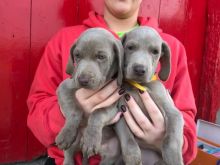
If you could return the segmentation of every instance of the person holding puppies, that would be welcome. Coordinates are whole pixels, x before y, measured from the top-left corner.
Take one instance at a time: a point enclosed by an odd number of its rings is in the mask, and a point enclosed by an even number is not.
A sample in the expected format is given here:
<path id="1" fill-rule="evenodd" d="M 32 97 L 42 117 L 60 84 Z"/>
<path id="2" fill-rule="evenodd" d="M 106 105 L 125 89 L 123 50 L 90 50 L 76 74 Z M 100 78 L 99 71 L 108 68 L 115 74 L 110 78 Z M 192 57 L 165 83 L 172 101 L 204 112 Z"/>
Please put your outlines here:
<path id="1" fill-rule="evenodd" d="M 187 67 L 186 53 L 183 45 L 178 40 L 171 36 L 162 32 L 157 23 L 153 18 L 146 18 L 138 16 L 142 0 L 103 0 L 102 2 L 104 7 L 102 11 L 98 13 L 93 11 L 89 13 L 89 18 L 84 21 L 82 25 L 64 28 L 57 33 L 48 43 L 37 70 L 30 92 L 27 103 L 29 108 L 28 123 L 29 127 L 40 142 L 47 147 L 49 156 L 55 159 L 56 165 L 63 164 L 63 151 L 59 150 L 55 144 L 55 139 L 64 124 L 65 120 L 60 110 L 57 99 L 56 90 L 61 81 L 68 77 L 65 71 L 71 46 L 81 33 L 90 28 L 99 27 L 106 29 L 116 36 L 116 38 L 133 29 L 138 26 L 148 26 L 153 28 L 160 33 L 161 37 L 165 40 L 170 47 L 172 56 L 171 61 L 171 72 L 169 78 L 164 84 L 166 88 L 171 92 L 166 95 L 181 112 L 184 120 L 184 136 L 182 137 L 184 142 L 182 151 L 185 164 L 189 164 L 195 157 L 196 153 L 196 127 L 194 122 L 196 111 L 193 94 Z M 141 140 L 145 144 L 150 144 L 155 146 L 159 146 L 165 134 L 164 118 L 159 109 L 147 92 L 141 92 L 140 95 L 151 118 L 151 122 L 144 114 L 140 113 L 141 109 L 132 96 L 127 95 L 125 90 L 121 87 L 117 86 L 117 82 L 112 77 L 112 81 L 108 82 L 105 87 L 97 91 L 90 90 L 82 88 L 77 91 L 75 96 L 84 111 L 84 114 L 89 115 L 94 111 L 100 108 L 107 107 L 119 100 L 122 96 L 125 97 L 126 105 L 119 108 L 119 112 L 112 121 L 112 124 L 118 121 L 120 117 L 124 117 L 133 134 Z M 108 147 L 114 151 L 114 145 L 118 143 L 117 139 L 111 139 L 102 147 Z M 90 158 L 89 164 L 94 165 L 100 163 L 100 158 L 98 155 Z M 81 153 L 77 153 L 74 158 L 76 164 L 81 164 L 82 158 Z M 144 153 L 150 159 L 157 159 L 157 156 L 149 152 Z M 137 123 L 137 118 L 140 119 Z"/>

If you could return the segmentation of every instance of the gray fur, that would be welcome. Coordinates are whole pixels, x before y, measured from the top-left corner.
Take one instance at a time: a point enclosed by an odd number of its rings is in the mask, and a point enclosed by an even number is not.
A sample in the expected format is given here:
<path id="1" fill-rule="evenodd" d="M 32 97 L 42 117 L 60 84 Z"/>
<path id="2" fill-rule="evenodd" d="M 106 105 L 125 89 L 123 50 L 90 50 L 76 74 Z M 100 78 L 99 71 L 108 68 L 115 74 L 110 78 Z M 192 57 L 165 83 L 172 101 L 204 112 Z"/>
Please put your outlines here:
<path id="1" fill-rule="evenodd" d="M 73 165 L 74 163 L 72 158 L 75 152 L 81 149 L 86 160 L 89 156 L 100 153 L 103 158 L 103 161 L 110 160 L 114 161 L 119 154 L 118 153 L 112 154 L 107 151 L 101 151 L 101 143 L 111 138 L 109 137 L 115 135 L 111 129 L 106 126 L 112 118 L 116 115 L 117 111 L 116 103 L 109 107 L 101 110 L 97 110 L 90 115 L 88 119 L 83 115 L 83 111 L 78 104 L 75 95 L 76 90 L 80 88 L 95 89 L 99 89 L 117 73 L 118 86 L 122 84 L 122 70 L 123 48 L 121 42 L 114 37 L 110 32 L 100 28 L 93 28 L 84 32 L 74 44 L 71 49 L 66 71 L 71 77 L 63 81 L 59 86 L 57 90 L 58 101 L 60 105 L 62 113 L 66 119 L 64 126 L 56 138 L 56 143 L 59 148 L 64 150 L 65 159 L 64 160 L 64 165 Z M 74 62 L 75 61 L 76 65 L 74 68 Z M 118 147 L 117 150 L 121 151 Z"/>
<path id="2" fill-rule="evenodd" d="M 159 78 L 164 81 L 168 78 L 170 71 L 170 57 L 171 57 L 169 48 L 167 44 L 163 41 L 158 33 L 153 29 L 149 27 L 139 27 L 128 33 L 123 37 L 122 41 L 124 48 L 125 53 L 124 66 L 124 78 L 130 80 L 136 81 L 144 86 L 148 87 L 148 91 L 150 95 L 164 116 L 166 133 L 161 146 L 159 150 L 150 145 L 144 146 L 136 137 L 136 141 L 134 138 L 127 126 L 123 117 L 115 126 L 115 130 L 118 135 L 119 139 L 121 143 L 122 155 L 124 160 L 127 165 L 132 165 L 133 161 L 129 159 L 132 154 L 135 154 L 137 158 L 141 158 L 141 153 L 145 152 L 146 148 L 155 150 L 155 152 L 159 152 L 162 156 L 162 160 L 157 161 L 152 164 L 161 165 L 183 165 L 182 153 L 183 137 L 183 125 L 184 123 L 182 115 L 169 99 L 167 96 L 167 91 L 161 82 L 157 80 L 155 81 L 151 81 L 151 78 L 154 73 L 159 62 L 161 63 L 161 69 L 159 73 Z M 132 88 L 129 84 L 124 84 L 129 94 L 133 96 L 145 114 L 149 117 L 146 110 L 144 110 L 144 106 L 138 93 L 136 89 Z M 143 157 L 141 162 L 145 165 L 153 165 L 150 163 Z M 124 100 L 120 99 L 120 104 L 126 104 Z M 138 142 L 140 149 L 138 149 L 137 144 L 134 142 Z"/>

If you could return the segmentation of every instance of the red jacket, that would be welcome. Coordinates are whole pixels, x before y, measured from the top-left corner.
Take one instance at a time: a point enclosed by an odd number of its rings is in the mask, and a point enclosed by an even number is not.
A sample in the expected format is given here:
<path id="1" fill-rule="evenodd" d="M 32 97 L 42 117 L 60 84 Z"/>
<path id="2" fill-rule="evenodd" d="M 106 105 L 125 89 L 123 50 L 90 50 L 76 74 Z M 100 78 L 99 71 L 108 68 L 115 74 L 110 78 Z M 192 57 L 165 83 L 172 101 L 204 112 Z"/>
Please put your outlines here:
<path id="1" fill-rule="evenodd" d="M 110 31 L 102 17 L 93 12 L 91 12 L 88 19 L 84 21 L 82 25 L 64 28 L 55 35 L 48 43 L 37 70 L 30 92 L 27 103 L 29 110 L 28 118 L 27 122 L 29 127 L 40 142 L 47 147 L 49 156 L 55 158 L 57 164 L 62 164 L 63 160 L 63 152 L 56 147 L 52 145 L 55 141 L 55 138 L 64 124 L 64 118 L 61 113 L 57 100 L 57 97 L 55 91 L 60 82 L 68 77 L 65 71 L 70 48 L 75 40 L 77 39 L 82 32 L 91 27 L 102 27 Z M 168 43 L 171 49 L 172 59 L 171 57 L 172 65 L 172 70 L 169 79 L 164 84 L 170 92 L 176 106 L 181 112 L 184 118 L 185 123 L 184 128 L 184 137 L 183 156 L 186 165 L 195 158 L 196 152 L 196 129 L 194 120 L 196 111 L 192 89 L 188 72 L 186 53 L 183 46 L 176 38 L 164 33 L 158 28 L 157 23 L 154 19 L 140 17 L 138 20 L 140 25 L 145 26 L 150 26 L 156 29 L 164 40 Z M 99 156 L 90 157 L 90 164 L 93 165 L 98 164 L 100 158 Z M 81 155 L 78 153 L 75 157 L 76 165 L 81 164 Z M 112 33 L 117 37 L 117 36 L 113 31 Z"/>

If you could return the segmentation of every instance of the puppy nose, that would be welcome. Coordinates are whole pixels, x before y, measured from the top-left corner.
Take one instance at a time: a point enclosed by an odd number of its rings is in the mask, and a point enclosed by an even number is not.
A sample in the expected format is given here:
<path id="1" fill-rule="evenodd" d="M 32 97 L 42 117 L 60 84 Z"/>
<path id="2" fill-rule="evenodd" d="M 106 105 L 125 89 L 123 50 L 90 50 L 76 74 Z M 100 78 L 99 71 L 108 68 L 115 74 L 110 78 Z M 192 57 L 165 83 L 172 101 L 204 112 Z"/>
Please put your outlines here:
<path id="1" fill-rule="evenodd" d="M 78 79 L 79 83 L 83 86 L 87 86 L 89 82 L 90 78 L 91 77 L 84 75 L 82 75 L 78 77 Z"/>
<path id="2" fill-rule="evenodd" d="M 143 76 L 145 74 L 145 70 L 143 65 L 134 65 L 133 68 L 134 73 L 139 76 Z"/>

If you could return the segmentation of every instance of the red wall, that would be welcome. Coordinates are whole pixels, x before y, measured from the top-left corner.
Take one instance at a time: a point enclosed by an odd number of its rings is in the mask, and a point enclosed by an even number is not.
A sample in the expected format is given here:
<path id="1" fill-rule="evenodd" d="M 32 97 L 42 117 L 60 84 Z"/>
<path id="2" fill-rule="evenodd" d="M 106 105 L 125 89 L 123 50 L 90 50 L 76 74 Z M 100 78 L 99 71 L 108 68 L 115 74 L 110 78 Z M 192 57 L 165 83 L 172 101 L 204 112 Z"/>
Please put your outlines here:
<path id="1" fill-rule="evenodd" d="M 15 3 L 14 0 L 1 0 L 0 5 L 0 92 L 0 162 L 11 162 L 32 159 L 46 152 L 45 150 L 33 136 L 26 126 L 26 119 L 27 113 L 26 100 L 29 88 L 35 72 L 38 63 L 43 51 L 45 45 L 51 36 L 55 34 L 61 27 L 79 24 L 87 15 L 90 7 L 89 6 L 88 0 L 55 0 L 51 1 L 45 0 L 39 0 L 35 1 L 29 0 L 19 0 L 19 3 Z M 207 4 L 206 0 L 194 1 L 196 0 L 146 0 L 142 11 L 144 15 L 148 15 L 156 17 L 164 31 L 173 35 L 183 42 L 186 48 L 188 59 L 189 70 L 197 105 L 199 105 L 199 99 L 201 84 L 202 58 L 203 60 L 205 38 L 207 19 Z"/>

